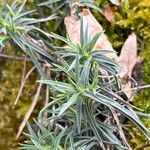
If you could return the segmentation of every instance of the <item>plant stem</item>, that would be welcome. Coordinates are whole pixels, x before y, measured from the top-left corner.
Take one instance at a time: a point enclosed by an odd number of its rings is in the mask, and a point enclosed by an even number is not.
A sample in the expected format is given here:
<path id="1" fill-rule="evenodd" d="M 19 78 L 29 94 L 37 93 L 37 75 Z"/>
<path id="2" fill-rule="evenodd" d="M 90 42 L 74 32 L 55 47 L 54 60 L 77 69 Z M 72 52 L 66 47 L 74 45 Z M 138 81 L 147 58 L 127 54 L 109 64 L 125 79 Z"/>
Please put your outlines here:
<path id="1" fill-rule="evenodd" d="M 150 87 L 150 85 L 146 85 L 144 86 L 140 86 L 136 87 L 126 90 L 121 90 L 116 92 L 116 93 L 120 93 L 125 92 L 138 90 L 145 89 L 149 89 Z"/>

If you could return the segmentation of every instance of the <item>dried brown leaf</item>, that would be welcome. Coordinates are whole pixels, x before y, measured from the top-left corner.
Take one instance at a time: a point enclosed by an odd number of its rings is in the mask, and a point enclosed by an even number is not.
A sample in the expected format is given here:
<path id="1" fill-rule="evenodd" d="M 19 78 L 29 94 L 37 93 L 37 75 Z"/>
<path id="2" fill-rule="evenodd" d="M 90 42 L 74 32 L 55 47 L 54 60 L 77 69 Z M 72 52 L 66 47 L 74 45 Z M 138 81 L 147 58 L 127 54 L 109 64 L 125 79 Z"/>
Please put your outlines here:
<path id="1" fill-rule="evenodd" d="M 25 115 L 25 116 L 21 124 L 20 125 L 19 130 L 17 134 L 16 139 L 18 139 L 22 132 L 25 126 L 33 111 L 36 105 L 41 92 L 42 84 L 41 82 L 38 87 L 37 91 L 31 104 L 26 114 Z"/>
<path id="2" fill-rule="evenodd" d="M 126 74 L 128 74 L 129 77 L 131 77 L 133 68 L 136 63 L 137 59 L 137 38 L 135 33 L 132 33 L 125 42 L 122 48 L 121 53 L 118 60 L 119 64 L 121 65 L 123 69 L 122 71 L 123 77 Z"/>
<path id="3" fill-rule="evenodd" d="M 104 11 L 104 15 L 109 22 L 114 22 L 115 20 L 115 14 L 109 5 L 105 7 Z"/>
<path id="4" fill-rule="evenodd" d="M 89 24 L 88 25 L 89 36 L 92 38 L 93 37 L 99 32 L 100 33 L 102 33 L 98 40 L 97 41 L 94 47 L 94 49 L 101 50 L 110 50 L 114 51 L 114 50 L 111 44 L 108 40 L 106 35 L 103 32 L 103 28 L 95 18 L 91 12 L 87 9 L 83 9 L 82 13 L 81 14 L 83 18 L 84 24 L 85 25 Z M 69 36 L 74 43 L 80 43 L 80 23 L 81 21 L 76 19 L 74 16 L 70 16 L 65 18 L 65 24 L 67 28 L 67 32 Z M 106 56 L 112 59 L 115 60 L 117 59 L 117 55 L 114 53 L 110 54 L 109 54 Z"/>
<path id="5" fill-rule="evenodd" d="M 120 4 L 119 0 L 110 0 L 112 4 L 119 6 L 120 6 Z"/>
<path id="6" fill-rule="evenodd" d="M 137 61 L 137 38 L 135 33 L 132 33 L 125 42 L 122 48 L 121 53 L 118 60 L 119 65 L 122 67 L 122 72 L 121 70 L 120 76 L 122 80 L 122 88 L 125 92 L 125 93 L 128 97 L 128 98 L 130 97 L 132 92 L 130 91 L 131 85 L 131 81 L 130 81 L 133 70 L 133 68 L 135 65 Z"/>
<path id="7" fill-rule="evenodd" d="M 135 33 L 132 33 L 125 42 L 122 48 L 121 53 L 119 57 L 115 54 L 114 53 L 112 54 L 107 55 L 107 57 L 115 61 L 122 67 L 122 72 L 121 70 L 120 76 L 122 83 L 122 89 L 129 99 L 132 93 L 130 89 L 131 89 L 131 81 L 130 81 L 133 69 L 134 65 L 135 66 L 137 59 L 137 38 Z M 81 14 L 83 18 L 84 24 L 87 25 L 88 23 L 88 27 L 89 35 L 91 38 L 95 36 L 98 32 L 101 32 L 102 33 L 98 40 L 97 41 L 94 47 L 94 49 L 101 50 L 110 50 L 114 51 L 114 50 L 111 44 L 108 40 L 106 35 L 103 32 L 103 28 L 99 23 L 88 9 L 83 9 L 82 13 Z M 72 16 L 66 17 L 65 20 L 65 24 L 67 28 L 67 31 L 69 36 L 73 42 L 79 44 L 80 42 L 80 20 L 75 18 L 73 15 Z"/>

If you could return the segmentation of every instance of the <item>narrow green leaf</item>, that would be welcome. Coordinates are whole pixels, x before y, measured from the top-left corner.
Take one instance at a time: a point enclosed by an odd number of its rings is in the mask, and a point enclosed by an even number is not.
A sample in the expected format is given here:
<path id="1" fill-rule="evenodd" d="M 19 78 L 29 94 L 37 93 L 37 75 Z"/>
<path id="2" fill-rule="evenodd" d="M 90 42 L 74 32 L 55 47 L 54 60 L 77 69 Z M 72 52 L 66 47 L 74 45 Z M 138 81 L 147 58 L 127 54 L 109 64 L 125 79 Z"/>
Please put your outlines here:
<path id="1" fill-rule="evenodd" d="M 53 37 L 62 41 L 66 43 L 72 50 L 73 51 L 78 51 L 78 47 L 70 41 L 63 37 L 57 34 L 53 33 L 51 33 L 51 37 Z"/>
<path id="2" fill-rule="evenodd" d="M 118 103 L 111 99 L 99 93 L 96 93 L 94 94 L 90 92 L 85 92 L 84 95 L 85 96 L 92 98 L 92 99 L 105 105 L 108 107 L 112 107 L 116 110 L 120 112 L 128 118 L 137 125 L 137 126 L 143 133 L 147 138 L 149 141 L 150 139 L 150 132 L 143 124 L 139 119 L 137 115 L 131 111 L 130 111 Z"/>
<path id="3" fill-rule="evenodd" d="M 76 116 L 76 120 L 78 133 L 79 135 L 81 131 L 81 127 L 82 113 L 82 101 L 83 101 L 82 97 L 79 97 L 79 101 L 78 99 L 76 107 L 77 111 Z"/>
<path id="4" fill-rule="evenodd" d="M 82 83 L 86 88 L 88 86 L 89 82 L 89 77 L 91 69 L 91 62 L 92 58 L 91 57 L 84 63 L 80 78 L 80 83 Z"/>
<path id="5" fill-rule="evenodd" d="M 72 105 L 78 100 L 79 93 L 74 93 L 73 95 L 68 98 L 66 103 L 64 104 L 63 105 L 60 110 L 60 111 L 58 115 L 59 116 L 62 114 Z"/>

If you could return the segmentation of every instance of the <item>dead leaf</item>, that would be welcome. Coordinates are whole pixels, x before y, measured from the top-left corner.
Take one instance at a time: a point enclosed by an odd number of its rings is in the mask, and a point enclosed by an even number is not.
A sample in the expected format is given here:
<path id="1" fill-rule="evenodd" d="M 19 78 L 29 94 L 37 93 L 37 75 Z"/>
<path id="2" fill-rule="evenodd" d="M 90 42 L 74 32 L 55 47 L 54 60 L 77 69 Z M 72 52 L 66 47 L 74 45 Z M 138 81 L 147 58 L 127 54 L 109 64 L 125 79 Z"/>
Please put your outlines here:
<path id="1" fill-rule="evenodd" d="M 120 6 L 120 4 L 119 0 L 110 0 L 111 3 L 115 5 Z"/>
<path id="2" fill-rule="evenodd" d="M 122 67 L 123 69 L 122 74 L 125 75 L 123 74 L 128 74 L 129 76 L 130 77 L 131 77 L 133 68 L 136 63 L 137 59 L 137 38 L 135 33 L 132 33 L 132 34 L 128 36 L 128 38 L 125 42 L 122 48 L 121 53 L 119 57 L 118 62 Z"/>
<path id="3" fill-rule="evenodd" d="M 119 75 L 121 79 L 122 85 L 122 89 L 129 99 L 132 93 L 130 89 L 131 89 L 131 77 L 133 69 L 134 65 L 135 66 L 137 58 L 137 38 L 135 33 L 132 33 L 125 42 L 122 48 L 120 56 L 118 57 L 116 53 L 113 53 L 105 56 L 117 62 L 122 68 L 122 70 L 120 74 Z M 84 25 L 88 25 L 89 36 L 92 38 L 96 34 L 99 32 L 101 32 L 102 33 L 98 40 L 97 41 L 94 47 L 94 50 L 110 50 L 114 51 L 114 50 L 111 44 L 107 38 L 107 37 L 103 32 L 103 28 L 88 9 L 84 9 L 82 13 L 81 14 L 83 19 Z M 68 34 L 70 38 L 74 43 L 79 44 L 80 42 L 80 19 L 76 19 L 73 15 L 65 18 L 65 23 L 67 30 Z"/>
<path id="4" fill-rule="evenodd" d="M 115 20 L 115 14 L 109 5 L 105 7 L 104 11 L 104 15 L 109 22 L 114 22 Z"/>
<path id="5" fill-rule="evenodd" d="M 127 92 L 124 93 L 128 96 L 128 98 L 130 97 L 132 92 L 130 91 L 131 85 L 131 81 L 130 81 L 133 70 L 133 68 L 135 65 L 137 61 L 137 38 L 135 33 L 131 33 L 133 34 L 129 35 L 122 48 L 121 53 L 119 57 L 118 61 L 117 61 L 122 68 L 122 70 L 120 74 L 120 77 L 122 81 L 122 89 Z"/>
<path id="6" fill-rule="evenodd" d="M 108 40 L 106 35 L 103 32 L 103 28 L 95 18 L 91 12 L 87 9 L 83 9 L 82 13 L 81 14 L 83 18 L 84 25 L 88 25 L 89 36 L 92 38 L 93 37 L 99 32 L 100 33 L 102 33 L 98 40 L 97 41 L 94 47 L 94 49 L 99 50 L 110 50 L 114 51 L 114 50 L 111 44 Z M 74 16 L 70 16 L 65 18 L 65 23 L 67 30 L 67 32 L 69 36 L 74 43 L 79 44 L 80 42 L 80 18 L 78 21 Z M 112 59 L 115 60 L 117 59 L 117 57 L 116 53 L 111 53 L 113 54 L 109 54 L 106 56 Z"/>

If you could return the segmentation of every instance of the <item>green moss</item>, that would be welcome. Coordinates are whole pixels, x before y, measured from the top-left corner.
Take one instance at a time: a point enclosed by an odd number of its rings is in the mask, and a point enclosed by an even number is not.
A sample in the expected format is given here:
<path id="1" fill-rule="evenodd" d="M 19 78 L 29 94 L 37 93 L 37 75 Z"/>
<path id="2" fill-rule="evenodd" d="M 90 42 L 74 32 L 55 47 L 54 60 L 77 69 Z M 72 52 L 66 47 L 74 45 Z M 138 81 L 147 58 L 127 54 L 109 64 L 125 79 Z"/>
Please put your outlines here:
<path id="1" fill-rule="evenodd" d="M 0 125 L 0 149 L 3 150 L 16 150 L 18 145 L 16 140 L 15 139 L 16 133 L 17 135 L 18 128 L 23 118 L 31 103 L 31 97 L 33 96 L 35 89 L 35 77 L 36 79 L 35 73 L 31 74 L 30 78 L 24 88 L 22 95 L 19 100 L 15 108 L 14 107 L 14 102 L 18 93 L 19 90 L 22 77 L 23 65 L 23 61 L 5 60 L 0 59 L 0 71 L 1 69 L 0 76 Z M 31 68 L 32 64 L 31 63 L 27 63 L 27 70 Z"/>
<path id="2" fill-rule="evenodd" d="M 149 114 L 150 112 L 150 89 L 145 89 L 147 90 L 143 90 L 137 94 L 136 95 L 134 98 L 133 104 L 138 107 L 142 109 L 145 113 Z M 141 148 L 145 150 L 149 150 L 150 148 L 150 146 L 148 146 L 146 141 L 144 137 L 139 132 L 135 127 L 131 126 L 131 127 L 129 131 L 130 137 L 131 135 L 130 139 L 130 142 L 133 148 L 136 149 L 140 148 L 141 150 Z M 142 70 L 142 75 L 144 84 L 150 84 L 150 60 L 148 61 L 147 59 L 147 63 L 146 61 Z M 150 129 L 150 118 L 143 118 L 143 121 L 146 126 Z M 143 148 L 144 147 L 146 148 Z"/>

